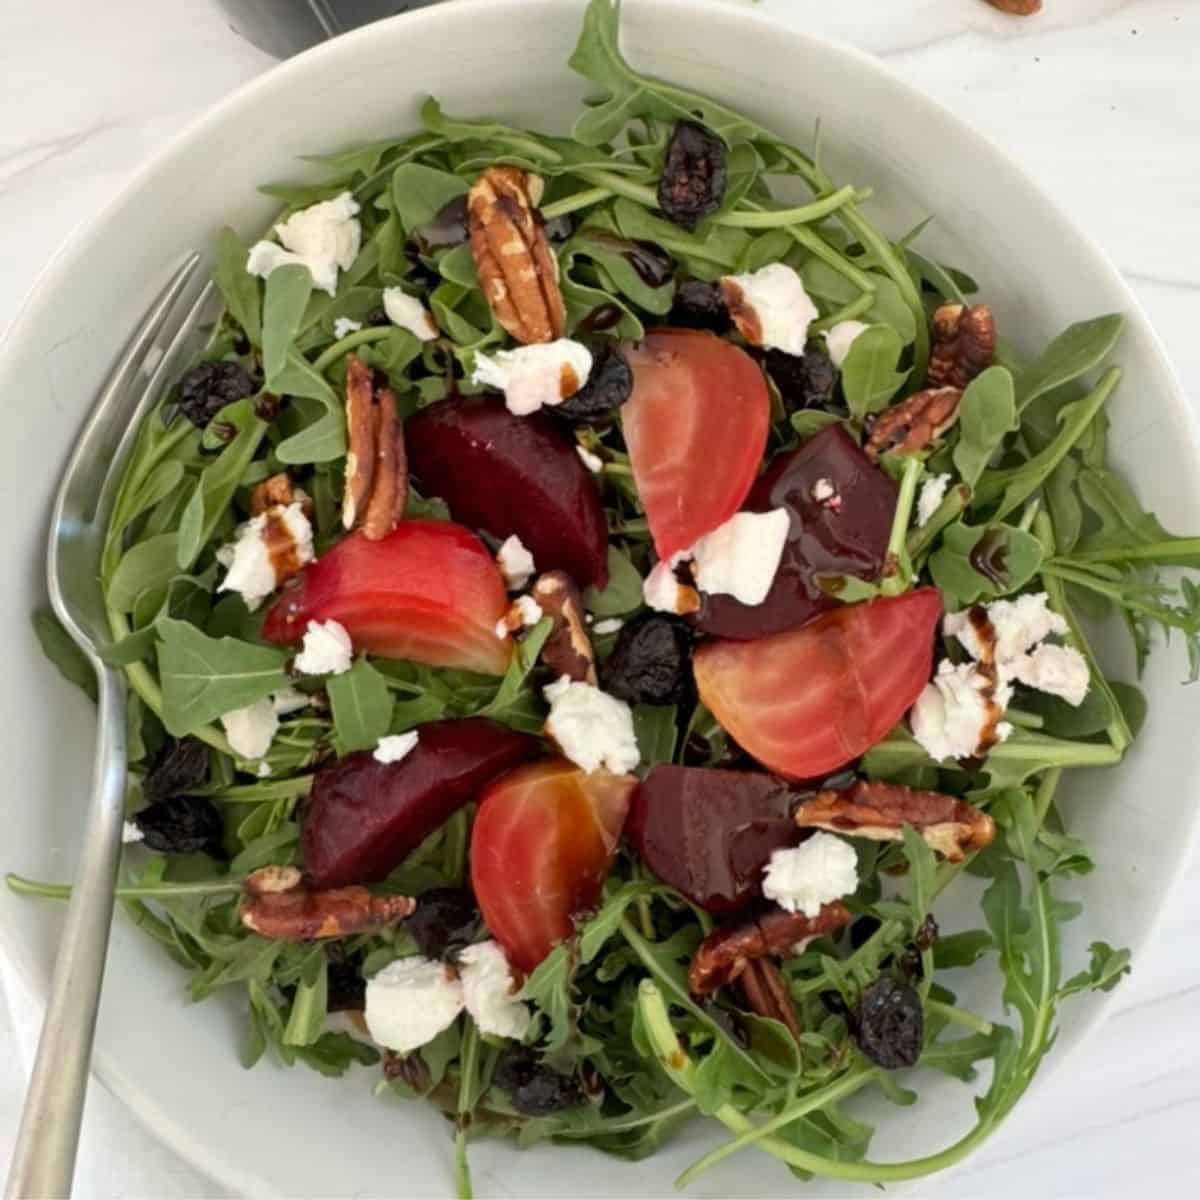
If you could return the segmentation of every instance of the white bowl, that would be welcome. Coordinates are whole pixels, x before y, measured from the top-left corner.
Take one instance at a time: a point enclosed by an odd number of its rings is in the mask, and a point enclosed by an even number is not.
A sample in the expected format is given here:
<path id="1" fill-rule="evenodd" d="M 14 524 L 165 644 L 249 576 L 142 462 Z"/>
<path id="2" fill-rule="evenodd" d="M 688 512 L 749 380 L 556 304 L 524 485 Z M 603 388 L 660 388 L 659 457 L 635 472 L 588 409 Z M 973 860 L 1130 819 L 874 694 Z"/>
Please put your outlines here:
<path id="1" fill-rule="evenodd" d="M 370 27 L 280 66 L 220 105 L 137 176 L 121 196 L 50 264 L 0 352 L 0 393 L 6 397 L 6 483 L 0 523 L 8 564 L 0 597 L 0 750 L 3 868 L 57 881 L 71 879 L 90 767 L 93 718 L 87 702 L 45 664 L 29 631 L 28 613 L 44 595 L 44 531 L 51 490 L 90 400 L 133 323 L 187 249 L 207 247 L 225 222 L 250 235 L 265 225 L 274 208 L 255 185 L 306 173 L 297 156 L 412 129 L 425 94 L 436 93 L 452 114 L 489 114 L 541 127 L 562 128 L 586 91 L 565 65 L 578 31 L 582 4 L 548 0 L 475 0 L 437 7 Z M 1072 320 L 1118 309 L 1129 318 L 1117 356 L 1127 373 L 1111 412 L 1116 457 L 1169 528 L 1200 529 L 1196 441 L 1187 407 L 1155 336 L 1113 267 L 1036 185 L 991 144 L 862 53 L 778 27 L 748 10 L 700 0 L 628 0 L 623 44 L 638 67 L 719 96 L 803 145 L 820 115 L 826 156 L 837 177 L 875 187 L 874 213 L 897 235 L 931 212 L 938 218 L 922 244 L 977 275 L 1007 337 L 1028 353 Z M 96 1072 L 162 1140 L 229 1187 L 253 1196 L 444 1195 L 452 1193 L 449 1126 L 428 1107 L 377 1102 L 364 1071 L 337 1082 L 263 1065 L 245 1073 L 236 1059 L 242 1005 L 221 1000 L 186 1006 L 181 971 L 120 917 L 112 945 L 96 1048 Z M 1073 777 L 1067 805 L 1074 828 L 1092 846 L 1100 867 L 1071 889 L 1087 908 L 1066 933 L 1065 960 L 1072 970 L 1093 938 L 1141 948 L 1179 870 L 1196 816 L 1200 690 L 1180 688 L 1184 667 L 1179 649 L 1155 654 L 1144 682 L 1152 703 L 1150 724 L 1123 769 Z M 472 1147 L 478 1195 L 660 1195 L 712 1132 L 696 1130 L 666 1153 L 640 1164 L 624 1164 L 582 1148 L 542 1147 L 526 1155 L 498 1142 Z M 925 1080 L 920 1107 L 885 1114 L 872 1156 L 908 1156 L 947 1144 L 969 1121 L 969 1090 L 941 1077 Z M 7 952 L 38 994 L 46 987 L 63 910 L 0 891 L 0 928 Z M 797 1189 L 775 1161 L 752 1154 L 732 1158 L 698 1182 L 696 1196 L 754 1197 Z M 1090 995 L 1069 1005 L 1051 1067 L 1099 1021 L 1106 999 Z M 964 981 L 963 994 L 996 1009 L 994 979 L 983 972 Z M 938 912 L 953 924 L 979 920 L 972 902 L 957 916 L 949 898 Z M 815 1185 L 811 1195 L 848 1194 L 848 1187 Z"/>

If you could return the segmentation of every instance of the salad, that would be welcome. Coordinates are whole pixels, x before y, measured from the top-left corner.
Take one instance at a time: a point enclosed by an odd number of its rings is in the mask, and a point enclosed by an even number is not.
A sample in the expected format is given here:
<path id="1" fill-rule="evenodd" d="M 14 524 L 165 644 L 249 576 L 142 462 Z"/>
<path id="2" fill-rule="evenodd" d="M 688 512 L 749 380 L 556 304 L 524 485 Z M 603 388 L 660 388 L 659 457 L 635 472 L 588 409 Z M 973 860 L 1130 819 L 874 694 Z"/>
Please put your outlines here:
<path id="1" fill-rule="evenodd" d="M 795 1174 L 883 1184 L 940 1170 L 985 1141 L 1019 1100 L 1053 1042 L 1061 1004 L 1077 991 L 1112 988 L 1129 969 L 1129 953 L 1096 941 L 1087 964 L 1060 963 L 1059 926 L 1077 915 L 1069 881 L 1094 866 L 1056 802 L 1065 772 L 1119 765 L 1147 715 L 1141 692 L 1097 663 L 1084 624 L 1105 617 L 1125 624 L 1141 667 L 1155 635 L 1179 630 L 1200 673 L 1200 592 L 1164 569 L 1195 563 L 1198 540 L 1172 536 L 1145 510 L 1105 452 L 1121 317 L 1104 315 L 1057 333 L 1030 359 L 1008 344 L 974 279 L 920 252 L 921 226 L 896 238 L 865 215 L 870 188 L 828 176 L 817 144 L 806 152 L 717 102 L 636 72 L 619 53 L 617 0 L 591 0 L 571 66 L 596 88 L 567 137 L 447 114 L 430 98 L 418 133 L 319 157 L 321 181 L 265 186 L 284 211 L 256 242 L 222 231 L 212 273 L 225 305 L 206 343 L 144 423 L 125 473 L 100 567 L 113 643 L 131 686 L 128 848 L 118 895 L 127 915 L 188 972 L 191 1000 L 233 991 L 245 1006 L 244 1065 L 268 1056 L 436 1105 L 450 1118 L 461 1195 L 470 1195 L 467 1141 L 486 1136 L 581 1142 L 629 1159 L 649 1155 L 694 1121 L 716 1120 L 730 1135 L 683 1174 L 684 1183 L 727 1156 L 752 1150 L 777 1157 Z M 872 1129 L 845 1107 L 857 1092 L 910 1104 L 919 1066 L 956 1076 L 976 1105 L 972 1129 L 937 1153 L 898 1163 L 871 1157 Z M 958 1005 L 954 989 L 964 967 L 995 972 L 998 1020 Z M 88 688 L 91 675 L 47 612 L 35 628 L 63 674 Z M 9 876 L 16 891 L 61 898 L 68 888 Z"/>

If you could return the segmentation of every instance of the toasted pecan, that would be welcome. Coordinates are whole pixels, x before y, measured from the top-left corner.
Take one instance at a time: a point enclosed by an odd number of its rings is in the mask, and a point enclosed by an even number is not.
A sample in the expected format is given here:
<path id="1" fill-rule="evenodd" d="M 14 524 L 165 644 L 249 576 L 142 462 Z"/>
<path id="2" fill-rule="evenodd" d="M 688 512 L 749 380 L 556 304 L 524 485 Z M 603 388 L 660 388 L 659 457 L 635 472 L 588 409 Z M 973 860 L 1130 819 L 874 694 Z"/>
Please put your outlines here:
<path id="1" fill-rule="evenodd" d="M 926 383 L 929 388 L 953 387 L 963 389 L 993 362 L 996 342 L 996 324 L 990 309 L 983 305 L 965 306 L 954 302 L 940 305 L 931 319 L 932 345 Z"/>
<path id="2" fill-rule="evenodd" d="M 962 800 L 938 792 L 917 790 L 901 785 L 878 780 L 860 780 L 841 791 L 825 790 L 797 805 L 792 816 L 800 828 L 817 829 L 880 841 L 901 841 L 903 826 L 910 825 L 920 833 L 928 845 L 952 862 L 960 862 L 967 852 L 982 849 L 994 839 L 995 827 L 992 818 L 980 809 Z"/>
<path id="3" fill-rule="evenodd" d="M 573 681 L 597 685 L 594 650 L 585 624 L 582 594 L 567 572 L 556 570 L 540 575 L 532 587 L 532 597 L 553 622 L 551 632 L 542 649 L 542 659 L 557 678 L 565 675 Z"/>
<path id="4" fill-rule="evenodd" d="M 802 1032 L 795 1006 L 779 966 L 773 958 L 756 958 L 748 962 L 737 981 L 751 1010 L 760 1015 L 783 1023 L 798 1040 Z"/>
<path id="5" fill-rule="evenodd" d="M 349 531 L 358 525 L 371 494 L 376 466 L 374 387 L 371 369 L 356 355 L 347 355 L 345 393 L 348 442 L 342 510 L 343 526 Z"/>
<path id="6" fill-rule="evenodd" d="M 927 447 L 952 425 L 957 418 L 962 391 L 957 387 L 927 388 L 891 406 L 880 413 L 871 427 L 865 448 L 868 458 L 876 462 L 886 452 L 904 455 L 915 454 Z"/>
<path id="7" fill-rule="evenodd" d="M 389 387 L 382 387 L 376 391 L 375 426 L 375 447 L 376 455 L 373 487 L 367 504 L 363 525 L 364 536 L 370 540 L 380 540 L 394 530 L 403 511 L 407 490 L 407 461 L 395 395 Z"/>
<path id="8" fill-rule="evenodd" d="M 355 886 L 324 890 L 312 890 L 304 885 L 300 871 L 292 866 L 268 866 L 251 873 L 244 881 L 241 920 L 246 927 L 263 936 L 277 940 L 306 941 L 378 932 L 408 917 L 416 908 L 413 898 L 402 896 L 374 896 L 365 887 Z"/>

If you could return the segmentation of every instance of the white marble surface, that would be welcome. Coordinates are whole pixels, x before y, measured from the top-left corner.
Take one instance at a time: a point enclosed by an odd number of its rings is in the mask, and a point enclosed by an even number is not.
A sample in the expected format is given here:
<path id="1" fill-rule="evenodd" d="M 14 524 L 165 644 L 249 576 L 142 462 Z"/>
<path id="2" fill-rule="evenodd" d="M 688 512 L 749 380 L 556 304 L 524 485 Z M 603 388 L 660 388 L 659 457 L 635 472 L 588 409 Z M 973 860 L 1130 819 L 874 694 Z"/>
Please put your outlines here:
<path id="1" fill-rule="evenodd" d="M 1200 48 L 1200 4 L 1186 0 L 1047 0 L 1042 16 L 1022 20 L 997 14 L 980 0 L 762 0 L 760 7 L 782 19 L 850 41 L 885 58 L 893 68 L 999 140 L 1073 211 L 1078 222 L 1104 245 L 1136 290 L 1168 346 L 1186 387 L 1200 397 L 1200 91 L 1195 64 Z M 36 273 L 65 236 L 117 190 L 130 172 L 205 107 L 271 63 L 231 33 L 208 0 L 0 0 L 0 330 L 10 323 Z M 922 1183 L 918 1194 L 929 1197 L 1181 1197 L 1200 1194 L 1200 1156 L 1194 1151 L 1200 1111 L 1200 925 L 1200 864 L 1194 862 L 1151 947 L 1139 956 L 1108 1025 L 1052 1081 L 1022 1104 L 1001 1134 L 950 1180 Z M 160 1147 L 97 1086 L 89 1100 L 76 1192 L 81 1197 L 193 1198 L 220 1194 L 213 1183 Z M 37 1015 L 7 974 L 0 995 L 0 1166 L 8 1163 Z"/>

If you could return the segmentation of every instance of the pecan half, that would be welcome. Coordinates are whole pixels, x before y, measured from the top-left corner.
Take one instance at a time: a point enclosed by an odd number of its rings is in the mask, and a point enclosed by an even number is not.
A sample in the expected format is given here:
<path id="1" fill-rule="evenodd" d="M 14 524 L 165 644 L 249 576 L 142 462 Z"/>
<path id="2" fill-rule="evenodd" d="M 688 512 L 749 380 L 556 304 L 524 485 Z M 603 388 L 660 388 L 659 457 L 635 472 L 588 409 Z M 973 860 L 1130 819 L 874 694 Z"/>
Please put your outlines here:
<path id="1" fill-rule="evenodd" d="M 957 386 L 925 389 L 889 407 L 879 414 L 871 428 L 865 448 L 868 458 L 875 462 L 886 452 L 904 455 L 914 454 L 926 448 L 952 425 L 957 418 L 962 392 Z"/>
<path id="2" fill-rule="evenodd" d="M 761 1016 L 780 1021 L 799 1039 L 801 1030 L 795 1006 L 777 962 L 769 957 L 749 961 L 738 980 L 741 989 L 751 1010 Z"/>
<path id="3" fill-rule="evenodd" d="M 244 881 L 241 920 L 246 927 L 263 936 L 279 940 L 304 941 L 378 932 L 408 917 L 417 904 L 412 898 L 403 896 L 373 896 L 365 887 L 354 886 L 325 890 L 313 890 L 303 885 L 300 869 L 289 866 L 268 866 L 253 872 Z"/>
<path id="4" fill-rule="evenodd" d="M 557 570 L 540 575 L 532 589 L 532 596 L 544 613 L 554 619 L 551 632 L 542 649 L 542 658 L 557 679 L 565 674 L 573 681 L 597 685 L 594 651 L 585 625 L 582 595 L 575 583 L 565 571 Z"/>
<path id="5" fill-rule="evenodd" d="M 566 312 L 559 285 L 557 263 L 545 233 L 533 212 L 541 191 L 541 180 L 515 167 L 499 166 L 487 168 L 468 192 L 470 242 L 481 286 L 499 325 L 522 344 L 549 342 L 563 335 L 566 325 Z"/>
<path id="6" fill-rule="evenodd" d="M 688 973 L 690 991 L 697 995 L 708 994 L 740 977 L 752 960 L 790 953 L 791 947 L 804 939 L 829 934 L 845 926 L 850 920 L 849 910 L 838 901 L 823 905 L 816 918 L 809 918 L 801 912 L 791 913 L 776 906 L 745 918 L 737 923 L 717 928 L 700 945 L 694 955 Z"/>
<path id="7" fill-rule="evenodd" d="M 963 389 L 993 362 L 996 342 L 996 324 L 990 309 L 983 305 L 967 306 L 955 303 L 948 303 L 940 306 L 934 313 L 931 320 L 932 344 L 926 384 L 931 388 L 952 387 Z"/>
<path id="8" fill-rule="evenodd" d="M 1014 15 L 1034 15 L 1042 9 L 1042 0 L 986 0 L 991 6 L 1003 12 Z"/>
<path id="9" fill-rule="evenodd" d="M 343 526 L 348 530 L 361 526 L 364 536 L 371 540 L 380 540 L 394 530 L 403 514 L 407 498 L 407 458 L 395 395 L 387 385 L 377 387 L 371 369 L 356 356 L 350 354 L 347 358 L 346 389 L 346 409 L 349 447 L 346 461 L 342 511 Z"/>
<path id="10" fill-rule="evenodd" d="M 994 839 L 995 827 L 992 818 L 980 809 L 960 799 L 931 791 L 920 791 L 889 782 L 860 780 L 841 791 L 825 790 L 799 804 L 792 815 L 800 828 L 818 829 L 881 841 L 903 841 L 902 827 L 911 824 L 922 836 L 928 845 L 952 862 L 960 862 L 967 852 L 982 849 Z"/>
<path id="11" fill-rule="evenodd" d="M 253 488 L 250 495 L 250 516 L 259 516 L 276 506 L 286 507 L 292 503 L 299 502 L 306 517 L 311 520 L 313 513 L 313 501 L 302 489 L 294 487 L 287 473 L 282 472 L 268 478 Z"/>

